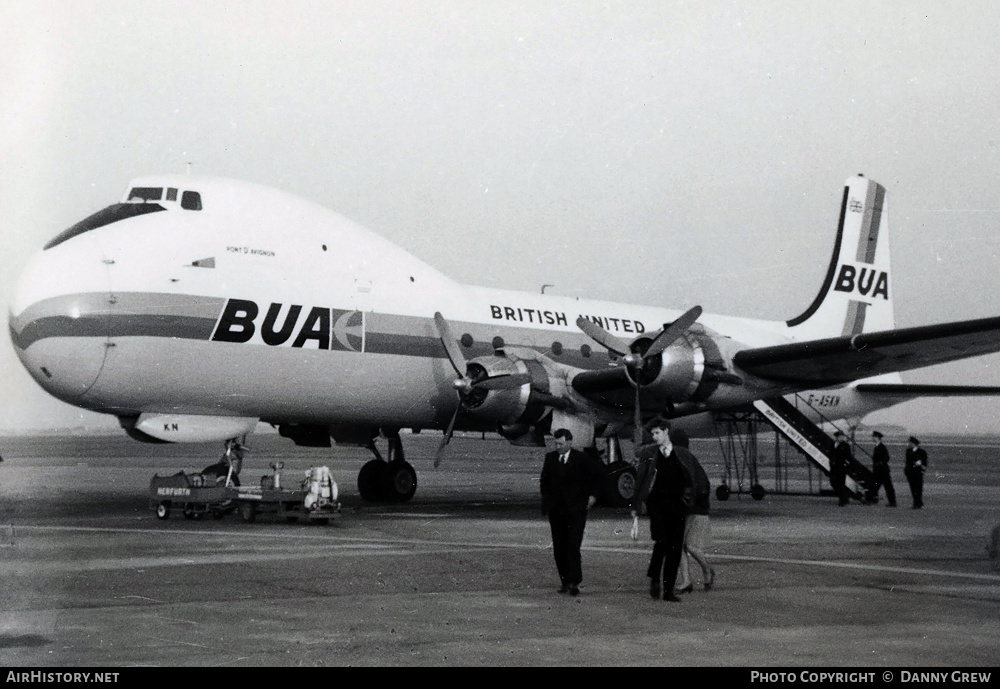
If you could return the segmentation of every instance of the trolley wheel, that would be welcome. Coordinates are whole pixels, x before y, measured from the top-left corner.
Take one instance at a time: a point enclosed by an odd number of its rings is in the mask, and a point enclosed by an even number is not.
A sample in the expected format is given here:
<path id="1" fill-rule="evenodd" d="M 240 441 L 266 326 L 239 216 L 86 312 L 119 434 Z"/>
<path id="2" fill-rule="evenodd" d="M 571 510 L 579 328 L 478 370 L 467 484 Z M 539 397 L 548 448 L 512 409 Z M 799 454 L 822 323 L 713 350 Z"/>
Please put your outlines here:
<path id="1" fill-rule="evenodd" d="M 257 507 L 256 503 L 248 502 L 243 502 L 240 506 L 240 514 L 243 520 L 248 523 L 252 523 L 255 521 L 257 514 Z"/>
<path id="2" fill-rule="evenodd" d="M 157 504 L 156 511 L 156 515 L 158 519 L 166 519 L 169 517 L 171 505 L 170 501 L 162 501 Z"/>
<path id="3" fill-rule="evenodd" d="M 766 489 L 759 484 L 754 484 L 751 489 L 751 495 L 754 500 L 760 501 L 765 497 L 766 493 Z"/>
<path id="4" fill-rule="evenodd" d="M 313 520 L 316 524 L 324 526 L 329 525 L 330 521 L 329 518 L 317 518 Z"/>
<path id="5" fill-rule="evenodd" d="M 720 501 L 727 501 L 731 493 L 728 485 L 722 484 L 717 487 L 716 492 L 716 498 Z"/>
<path id="6" fill-rule="evenodd" d="M 195 519 L 196 514 L 192 505 L 189 503 L 185 505 L 183 511 L 183 515 L 185 519 Z"/>

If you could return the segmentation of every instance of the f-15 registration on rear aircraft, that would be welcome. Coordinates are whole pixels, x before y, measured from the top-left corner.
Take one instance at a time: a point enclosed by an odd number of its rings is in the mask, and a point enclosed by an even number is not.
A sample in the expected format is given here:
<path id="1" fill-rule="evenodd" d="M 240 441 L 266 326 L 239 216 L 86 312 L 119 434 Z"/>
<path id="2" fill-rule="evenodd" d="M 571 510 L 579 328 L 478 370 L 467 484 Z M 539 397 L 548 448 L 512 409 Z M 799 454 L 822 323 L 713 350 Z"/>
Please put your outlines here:
<path id="1" fill-rule="evenodd" d="M 897 374 L 920 367 L 1000 351 L 1000 317 L 895 329 L 885 187 L 860 175 L 847 180 L 829 269 L 815 299 L 798 317 L 776 322 L 638 305 L 461 285 L 376 234 L 314 203 L 262 186 L 219 178 L 165 175 L 134 179 L 120 200 L 55 236 L 25 267 L 9 310 L 9 332 L 22 364 L 44 390 L 72 405 L 116 416 L 132 438 L 153 442 L 222 442 L 246 435 L 264 421 L 299 445 L 330 446 L 331 441 L 369 447 L 376 456 L 358 472 L 359 493 L 367 500 L 408 500 L 416 489 L 416 472 L 404 458 L 400 430 L 443 430 L 442 452 L 456 430 L 497 432 L 515 444 L 540 446 L 555 428 L 571 429 L 575 446 L 592 447 L 597 439 L 629 438 L 652 415 L 665 415 L 693 435 L 710 432 L 717 414 L 753 408 L 794 436 L 786 397 L 798 394 L 808 409 L 835 419 L 855 417 L 925 394 L 996 394 L 997 388 L 904 385 Z M 387 457 L 375 444 L 387 438 Z"/>

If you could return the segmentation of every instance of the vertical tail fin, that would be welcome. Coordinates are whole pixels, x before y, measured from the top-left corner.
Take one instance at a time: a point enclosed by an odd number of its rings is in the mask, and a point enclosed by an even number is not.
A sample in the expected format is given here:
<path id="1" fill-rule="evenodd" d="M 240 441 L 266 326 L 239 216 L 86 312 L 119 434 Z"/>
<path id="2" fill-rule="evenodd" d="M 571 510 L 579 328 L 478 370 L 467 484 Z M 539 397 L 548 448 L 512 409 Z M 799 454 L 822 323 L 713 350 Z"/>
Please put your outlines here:
<path id="1" fill-rule="evenodd" d="M 853 335 L 859 333 L 893 329 L 895 325 L 891 286 L 888 216 L 883 186 L 862 176 L 848 178 L 844 192 L 837 235 L 829 268 L 819 293 L 806 311 L 786 323 L 795 339 L 813 339 Z"/>

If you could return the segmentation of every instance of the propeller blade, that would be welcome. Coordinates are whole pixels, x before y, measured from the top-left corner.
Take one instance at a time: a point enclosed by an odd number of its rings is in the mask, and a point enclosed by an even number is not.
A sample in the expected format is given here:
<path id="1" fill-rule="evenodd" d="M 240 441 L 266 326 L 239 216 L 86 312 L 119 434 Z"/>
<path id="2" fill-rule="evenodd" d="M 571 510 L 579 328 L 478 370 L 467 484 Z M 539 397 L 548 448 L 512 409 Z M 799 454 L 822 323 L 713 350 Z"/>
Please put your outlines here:
<path id="1" fill-rule="evenodd" d="M 504 390 L 518 388 L 532 381 L 530 374 L 512 374 L 510 375 L 502 375 L 486 378 L 472 384 L 472 387 L 487 390 Z"/>
<path id="2" fill-rule="evenodd" d="M 440 312 L 436 312 L 434 318 L 438 331 L 439 337 L 445 349 L 450 362 L 458 375 L 462 378 L 466 377 L 467 368 L 466 361 L 446 320 Z"/>
<path id="3" fill-rule="evenodd" d="M 702 307 L 698 306 L 694 306 L 667 327 L 655 338 L 642 357 L 646 358 L 650 358 L 660 354 L 675 341 L 680 338 L 683 334 L 700 316 L 702 312 Z"/>
<path id="4" fill-rule="evenodd" d="M 456 409 L 444 434 L 442 441 L 439 446 L 433 465 L 436 469 L 440 465 L 446 448 L 450 442 L 458 414 L 460 410 L 460 406 L 456 406 Z"/>
<path id="5" fill-rule="evenodd" d="M 628 344 L 618 338 L 605 330 L 603 328 L 582 316 L 577 319 L 576 324 L 581 331 L 617 356 L 623 356 L 630 351 Z"/>

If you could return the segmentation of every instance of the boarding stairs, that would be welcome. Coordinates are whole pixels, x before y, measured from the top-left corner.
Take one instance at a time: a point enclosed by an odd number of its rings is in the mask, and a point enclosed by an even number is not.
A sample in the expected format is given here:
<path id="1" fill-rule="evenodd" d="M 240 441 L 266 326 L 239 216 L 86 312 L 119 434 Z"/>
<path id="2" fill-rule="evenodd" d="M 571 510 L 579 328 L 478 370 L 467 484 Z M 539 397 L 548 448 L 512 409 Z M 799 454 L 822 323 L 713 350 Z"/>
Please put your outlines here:
<path id="1" fill-rule="evenodd" d="M 825 420 L 822 414 L 798 395 L 794 395 L 795 404 L 784 397 L 774 397 L 756 401 L 753 405 L 757 412 L 815 466 L 828 476 L 830 472 L 830 458 L 835 441 L 795 405 L 804 405 L 819 418 Z M 848 468 L 846 486 L 857 500 L 865 501 L 874 482 L 874 477 L 872 471 L 856 460 L 858 453 L 868 454 L 855 445 L 852 438 L 852 453 L 855 457 Z"/>

